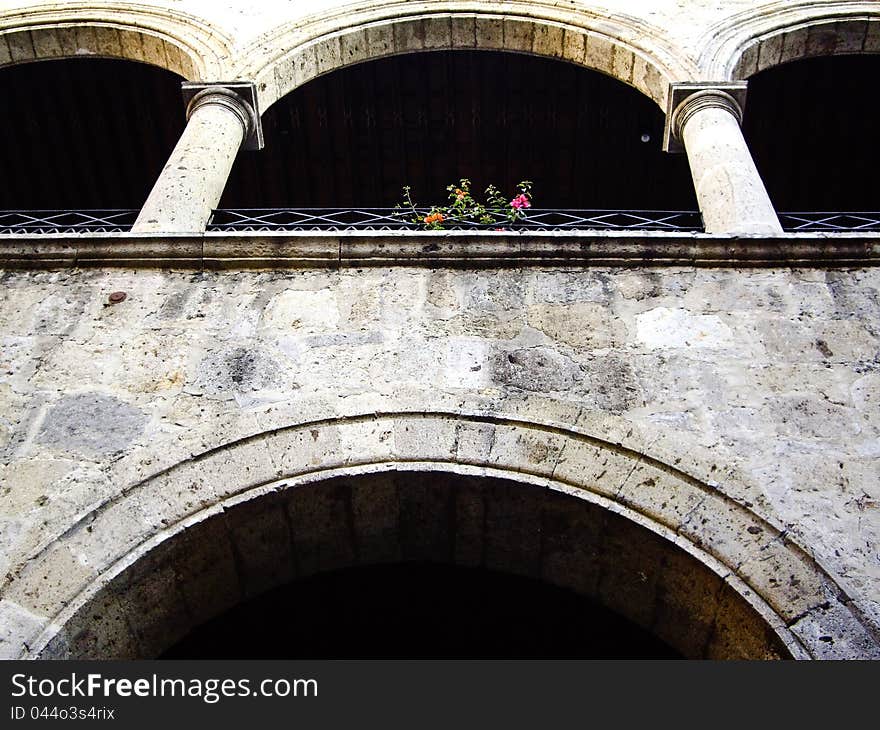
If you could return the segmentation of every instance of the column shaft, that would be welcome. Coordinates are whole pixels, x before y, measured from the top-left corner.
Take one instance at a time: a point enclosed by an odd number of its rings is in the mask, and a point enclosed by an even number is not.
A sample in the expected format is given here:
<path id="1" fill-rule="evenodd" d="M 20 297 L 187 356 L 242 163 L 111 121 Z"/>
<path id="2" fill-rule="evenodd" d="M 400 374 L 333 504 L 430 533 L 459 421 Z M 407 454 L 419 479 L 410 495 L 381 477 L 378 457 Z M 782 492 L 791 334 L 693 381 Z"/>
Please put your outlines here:
<path id="1" fill-rule="evenodd" d="M 132 233 L 183 233 L 204 231 L 212 211 L 219 203 L 237 154 L 248 132 L 250 120 L 247 114 L 230 95 L 213 91 L 201 97 L 197 96 L 190 105 L 187 125 L 141 211 L 132 229 Z"/>
<path id="2" fill-rule="evenodd" d="M 735 100 L 724 92 L 704 91 L 687 98 L 673 114 L 673 128 L 685 147 L 706 232 L 715 233 L 754 234 L 776 235 L 782 233 L 782 228 L 744 139 L 740 125 L 739 108 Z"/>

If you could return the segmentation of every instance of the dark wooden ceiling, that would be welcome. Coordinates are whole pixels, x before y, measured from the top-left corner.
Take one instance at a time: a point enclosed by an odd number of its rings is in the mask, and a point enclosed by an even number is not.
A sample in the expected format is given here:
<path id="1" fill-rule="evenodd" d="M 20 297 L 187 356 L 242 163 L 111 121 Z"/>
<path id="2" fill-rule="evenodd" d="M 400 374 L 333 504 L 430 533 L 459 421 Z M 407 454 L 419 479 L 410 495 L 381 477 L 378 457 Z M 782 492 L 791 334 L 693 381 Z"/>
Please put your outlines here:
<path id="1" fill-rule="evenodd" d="M 317 79 L 280 100 L 263 117 L 267 149 L 239 159 L 222 202 L 225 207 L 391 206 L 399 200 L 402 187 L 410 184 L 417 203 L 444 201 L 446 185 L 466 177 L 481 191 L 491 182 L 510 192 L 521 179 L 533 180 L 536 206 L 559 208 L 694 208 L 695 202 L 685 159 L 660 152 L 663 116 L 656 105 L 633 89 L 609 77 L 562 62 L 515 54 L 453 51 L 396 57 L 362 64 Z"/>
<path id="2" fill-rule="evenodd" d="M 0 133 L 4 142 L 0 147 L 0 209 L 41 209 L 140 208 L 184 127 L 179 76 L 141 63 L 99 59 L 72 59 L 17 65 L 0 70 Z"/>
<path id="3" fill-rule="evenodd" d="M 780 211 L 880 211 L 880 164 L 878 84 L 880 77 L 880 54 L 807 59 L 773 68 L 750 78 L 744 128 L 746 138 L 774 205 Z"/>
<path id="4" fill-rule="evenodd" d="M 263 116 L 267 146 L 261 153 L 241 153 L 222 203 L 225 207 L 384 207 L 398 202 L 403 185 L 411 185 L 416 202 L 441 202 L 447 184 L 468 176 L 479 191 L 492 181 L 510 191 L 521 178 L 534 180 L 535 204 L 542 207 L 645 209 L 694 209 L 695 202 L 685 158 L 661 153 L 662 114 L 653 102 L 611 78 L 557 61 L 512 54 L 458 51 L 419 54 L 366 63 L 317 79 L 279 101 Z M 0 209 L 140 207 L 184 126 L 179 76 L 138 63 L 97 59 L 72 59 L 21 65 L 0 69 L 0 135 Z M 877 210 L 880 151 L 875 138 L 877 114 L 873 86 L 880 75 L 880 55 L 803 60 L 764 72 L 751 79 L 744 131 L 775 204 L 782 210 Z"/>

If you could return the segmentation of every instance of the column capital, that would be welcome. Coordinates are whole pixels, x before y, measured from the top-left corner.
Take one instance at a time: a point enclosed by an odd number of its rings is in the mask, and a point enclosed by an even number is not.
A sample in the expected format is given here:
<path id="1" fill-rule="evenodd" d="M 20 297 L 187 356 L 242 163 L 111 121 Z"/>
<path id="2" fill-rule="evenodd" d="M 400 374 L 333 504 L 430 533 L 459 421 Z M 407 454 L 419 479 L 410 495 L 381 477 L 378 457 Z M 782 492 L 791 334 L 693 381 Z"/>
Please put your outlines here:
<path id="1" fill-rule="evenodd" d="M 264 145 L 261 122 L 255 85 L 251 82 L 229 82 L 196 83 L 186 82 L 182 84 L 183 99 L 186 104 L 186 115 L 187 121 L 198 107 L 208 104 L 221 105 L 231 110 L 239 117 L 244 131 L 242 149 L 247 150 L 261 150 Z"/>
<path id="2" fill-rule="evenodd" d="M 741 123 L 746 101 L 747 81 L 739 82 L 708 82 L 670 83 L 667 98 L 667 107 L 662 149 L 667 152 L 679 153 L 685 151 L 681 139 L 681 131 L 685 123 L 697 110 L 712 107 L 726 109 Z"/>

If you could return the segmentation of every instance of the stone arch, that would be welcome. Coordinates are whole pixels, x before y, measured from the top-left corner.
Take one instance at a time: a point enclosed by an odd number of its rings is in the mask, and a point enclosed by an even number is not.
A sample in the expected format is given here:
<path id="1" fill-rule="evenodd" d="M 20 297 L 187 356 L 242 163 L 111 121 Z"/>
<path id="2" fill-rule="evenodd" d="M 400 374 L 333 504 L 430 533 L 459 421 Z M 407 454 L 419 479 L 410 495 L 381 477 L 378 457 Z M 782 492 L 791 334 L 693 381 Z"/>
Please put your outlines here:
<path id="1" fill-rule="evenodd" d="M 852 2 L 778 2 L 767 7 L 733 16 L 722 24 L 711 29 L 706 35 L 707 47 L 700 65 L 706 67 L 707 77 L 728 80 L 746 79 L 758 72 L 785 63 L 805 58 L 847 54 L 880 53 L 880 10 L 864 8 L 864 3 Z"/>
<path id="2" fill-rule="evenodd" d="M 231 40 L 217 28 L 191 16 L 179 12 L 143 6 L 110 8 L 89 3 L 67 3 L 64 7 L 56 6 L 49 10 L 37 8 L 0 13 L 0 67 L 19 63 L 86 56 L 129 60 L 155 65 L 178 74 L 188 80 L 223 78 L 225 64 L 230 52 Z"/>
<path id="3" fill-rule="evenodd" d="M 605 73 L 637 89 L 665 109 L 669 81 L 692 78 L 696 67 L 687 56 L 665 40 L 662 32 L 622 13 L 609 17 L 607 12 L 563 10 L 551 3 L 506 3 L 502 14 L 493 3 L 436 3 L 436 11 L 407 15 L 395 7 L 348 11 L 343 15 L 323 16 L 315 23 L 281 28 L 269 38 L 261 38 L 239 57 L 263 56 L 258 64 L 246 63 L 236 70 L 236 76 L 255 79 L 263 111 L 289 92 L 316 77 L 353 64 L 405 53 L 458 49 L 506 51 L 554 58 Z M 265 47 L 279 49 L 273 57 L 265 59 Z"/>
<path id="4" fill-rule="evenodd" d="M 877 656 L 879 642 L 852 609 L 845 593 L 815 561 L 776 527 L 716 487 L 629 447 L 590 435 L 587 431 L 506 417 L 438 411 L 430 412 L 375 412 L 323 419 L 258 433 L 207 451 L 139 481 L 86 514 L 7 577 L 0 609 L 10 633 L 4 653 L 11 656 L 127 655 L 133 648 L 115 645 L 113 626 L 126 626 L 125 605 L 135 605 L 141 614 L 151 606 L 163 620 L 182 609 L 165 601 L 167 590 L 151 581 L 182 569 L 168 555 L 198 556 L 197 545 L 214 545 L 194 527 L 238 508 L 257 521 L 244 531 L 245 538 L 266 534 L 265 507 L 316 484 L 318 496 L 339 479 L 369 480 L 388 472 L 425 472 L 504 481 L 537 493 L 561 495 L 602 509 L 675 549 L 670 553 L 712 578 L 730 600 L 722 622 L 763 628 L 747 631 L 745 649 L 731 642 L 718 656 L 789 654 L 797 658 Z M 678 605 L 687 591 L 669 575 L 665 610 Z M 365 503 L 379 526 L 388 512 L 374 493 Z M 316 540 L 325 539 L 335 522 L 325 514 L 314 520 Z M 207 605 L 201 621 L 224 607 Z M 106 630 L 93 630 L 103 620 Z M 202 567 L 213 563 L 203 555 Z"/>

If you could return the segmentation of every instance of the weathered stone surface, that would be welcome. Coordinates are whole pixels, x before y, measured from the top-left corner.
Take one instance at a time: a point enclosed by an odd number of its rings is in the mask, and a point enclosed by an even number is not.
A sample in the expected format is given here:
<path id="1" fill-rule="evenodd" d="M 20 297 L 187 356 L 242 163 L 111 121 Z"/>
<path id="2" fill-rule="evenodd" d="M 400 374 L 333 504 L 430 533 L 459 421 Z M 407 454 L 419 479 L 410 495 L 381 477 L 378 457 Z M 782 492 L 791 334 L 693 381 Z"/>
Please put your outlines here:
<path id="1" fill-rule="evenodd" d="M 46 415 L 36 441 L 57 450 L 71 452 L 93 457 L 110 455 L 125 449 L 143 432 L 147 418 L 143 412 L 108 394 L 96 393 L 86 393 L 67 396 L 50 409 Z"/>

